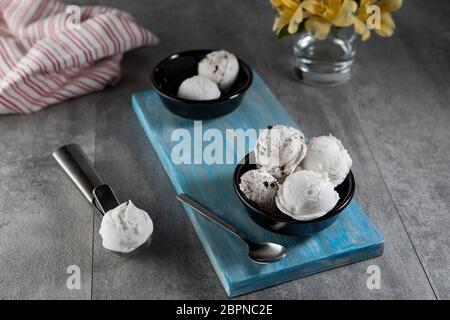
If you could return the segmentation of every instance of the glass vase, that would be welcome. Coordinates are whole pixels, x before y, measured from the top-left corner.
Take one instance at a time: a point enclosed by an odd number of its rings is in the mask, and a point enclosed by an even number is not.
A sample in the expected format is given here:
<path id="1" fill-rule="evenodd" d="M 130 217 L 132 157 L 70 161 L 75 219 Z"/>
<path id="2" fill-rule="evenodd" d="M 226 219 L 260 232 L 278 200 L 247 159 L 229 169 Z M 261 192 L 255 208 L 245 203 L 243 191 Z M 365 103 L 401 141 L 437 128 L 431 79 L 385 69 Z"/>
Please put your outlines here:
<path id="1" fill-rule="evenodd" d="M 356 50 L 356 38 L 353 27 L 343 28 L 333 28 L 330 31 L 326 39 L 320 40 L 313 37 L 310 33 L 306 32 L 300 34 L 295 41 L 293 49 L 294 57 L 295 72 L 299 79 L 306 84 L 314 86 L 325 87 L 337 86 L 348 81 L 351 77 L 351 72 Z"/>

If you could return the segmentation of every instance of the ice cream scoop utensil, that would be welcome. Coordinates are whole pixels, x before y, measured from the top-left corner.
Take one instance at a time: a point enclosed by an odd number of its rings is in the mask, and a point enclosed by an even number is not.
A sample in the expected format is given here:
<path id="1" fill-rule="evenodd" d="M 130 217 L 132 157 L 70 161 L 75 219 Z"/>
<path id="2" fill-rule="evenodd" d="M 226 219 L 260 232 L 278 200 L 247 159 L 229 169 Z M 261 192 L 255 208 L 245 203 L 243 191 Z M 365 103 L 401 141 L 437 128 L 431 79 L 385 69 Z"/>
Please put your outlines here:
<path id="1" fill-rule="evenodd" d="M 184 194 L 176 195 L 178 200 L 187 205 L 205 217 L 219 225 L 233 234 L 248 245 L 248 255 L 250 259 L 257 263 L 264 264 L 271 263 L 280 260 L 286 256 L 286 249 L 282 246 L 278 244 L 266 242 L 264 243 L 257 243 L 248 239 L 236 228 L 220 218 L 208 209 L 196 201 Z"/>
<path id="2" fill-rule="evenodd" d="M 61 147 L 53 153 L 53 156 L 57 162 L 81 192 L 88 202 L 92 204 L 97 210 L 101 217 L 110 210 L 115 208 L 120 205 L 120 204 L 110 186 L 106 185 L 96 171 L 86 155 L 78 144 L 69 144 Z M 146 241 L 134 250 L 128 253 L 112 251 L 120 255 L 127 256 L 133 255 L 149 245 L 152 239 L 151 234 Z"/>

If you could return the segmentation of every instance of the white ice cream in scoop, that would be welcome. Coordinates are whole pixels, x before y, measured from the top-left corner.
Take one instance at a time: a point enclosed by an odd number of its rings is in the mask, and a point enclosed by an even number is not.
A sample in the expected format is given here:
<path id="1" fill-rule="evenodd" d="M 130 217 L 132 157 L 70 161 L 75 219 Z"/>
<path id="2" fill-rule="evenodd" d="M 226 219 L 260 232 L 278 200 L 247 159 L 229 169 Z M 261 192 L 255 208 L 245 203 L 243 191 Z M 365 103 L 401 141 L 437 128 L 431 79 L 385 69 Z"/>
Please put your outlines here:
<path id="1" fill-rule="evenodd" d="M 235 55 L 224 50 L 219 51 L 214 51 L 205 56 L 198 64 L 198 74 L 208 78 L 217 84 L 221 90 L 225 90 L 231 87 L 234 82 L 237 78 L 239 70 L 239 63 Z"/>
<path id="2" fill-rule="evenodd" d="M 130 201 L 123 203 L 117 207 L 109 211 L 104 215 L 99 232 L 103 240 L 103 246 L 107 249 L 117 252 L 128 253 L 134 250 L 147 241 L 153 232 L 153 223 L 150 217 L 145 211 L 138 208 Z"/>
<path id="3" fill-rule="evenodd" d="M 190 100 L 211 100 L 216 99 L 220 97 L 221 93 L 216 83 L 205 77 L 201 76 L 194 76 L 183 81 L 179 87 L 177 97 Z"/>
<path id="4" fill-rule="evenodd" d="M 337 194 L 328 178 L 316 172 L 305 170 L 301 170 L 289 175 L 281 186 L 276 196 L 276 205 L 282 212 L 297 220 L 305 221 L 318 218 L 328 213 L 335 206 L 339 199 L 339 195 Z"/>
<path id="5" fill-rule="evenodd" d="M 276 208 L 275 201 L 275 196 L 278 190 L 278 184 L 276 179 L 268 173 L 264 171 L 260 170 L 251 170 L 246 172 L 241 176 L 240 181 L 239 188 L 244 194 L 246 198 L 258 204 L 261 208 L 265 210 L 272 211 Z"/>
<path id="6" fill-rule="evenodd" d="M 308 143 L 308 150 L 304 159 L 301 165 L 304 169 L 317 172 L 329 178 L 334 187 L 335 187 L 342 183 L 348 174 L 352 165 L 352 160 L 347 150 L 345 149 L 340 140 L 331 135 L 327 136 L 322 136 L 314 138 Z"/>
<path id="7" fill-rule="evenodd" d="M 305 143 L 305 139 L 303 134 L 300 130 L 290 127 L 281 125 L 277 125 L 272 127 L 270 126 L 261 133 L 254 149 L 256 163 L 259 168 L 268 172 L 277 178 L 282 178 L 294 172 L 296 168 L 304 158 L 307 151 L 307 147 Z"/>

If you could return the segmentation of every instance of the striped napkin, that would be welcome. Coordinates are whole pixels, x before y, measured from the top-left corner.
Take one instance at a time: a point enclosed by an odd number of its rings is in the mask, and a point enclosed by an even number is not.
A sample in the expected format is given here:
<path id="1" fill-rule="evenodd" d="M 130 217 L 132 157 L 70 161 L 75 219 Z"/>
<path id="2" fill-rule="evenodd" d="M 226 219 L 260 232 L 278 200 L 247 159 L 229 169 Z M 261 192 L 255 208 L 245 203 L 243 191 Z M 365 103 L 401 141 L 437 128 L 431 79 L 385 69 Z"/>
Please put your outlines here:
<path id="1" fill-rule="evenodd" d="M 108 7 L 88 6 L 84 7 L 68 6 L 52 0 L 0 0 L 0 114 L 15 113 L 30 113 L 67 99 L 103 89 L 106 85 L 112 85 L 120 78 L 121 72 L 120 65 L 124 52 L 139 47 L 156 44 L 158 40 L 151 32 L 138 25 L 130 15 L 122 11 Z"/>

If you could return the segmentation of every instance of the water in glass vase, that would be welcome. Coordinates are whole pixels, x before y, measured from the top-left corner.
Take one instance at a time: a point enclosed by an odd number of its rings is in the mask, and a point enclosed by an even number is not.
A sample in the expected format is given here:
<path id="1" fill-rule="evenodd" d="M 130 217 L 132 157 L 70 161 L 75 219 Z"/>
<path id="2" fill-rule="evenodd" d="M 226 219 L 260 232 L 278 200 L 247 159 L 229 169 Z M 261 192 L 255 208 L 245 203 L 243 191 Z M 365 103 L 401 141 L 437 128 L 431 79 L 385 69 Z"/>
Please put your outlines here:
<path id="1" fill-rule="evenodd" d="M 319 40 L 315 38 L 309 33 L 305 32 L 299 35 L 294 44 L 294 62 L 296 75 L 306 84 L 323 87 L 335 86 L 343 83 L 347 81 L 351 78 L 351 71 L 355 54 L 355 35 L 352 28 L 331 29 L 327 38 L 323 40 Z"/>

